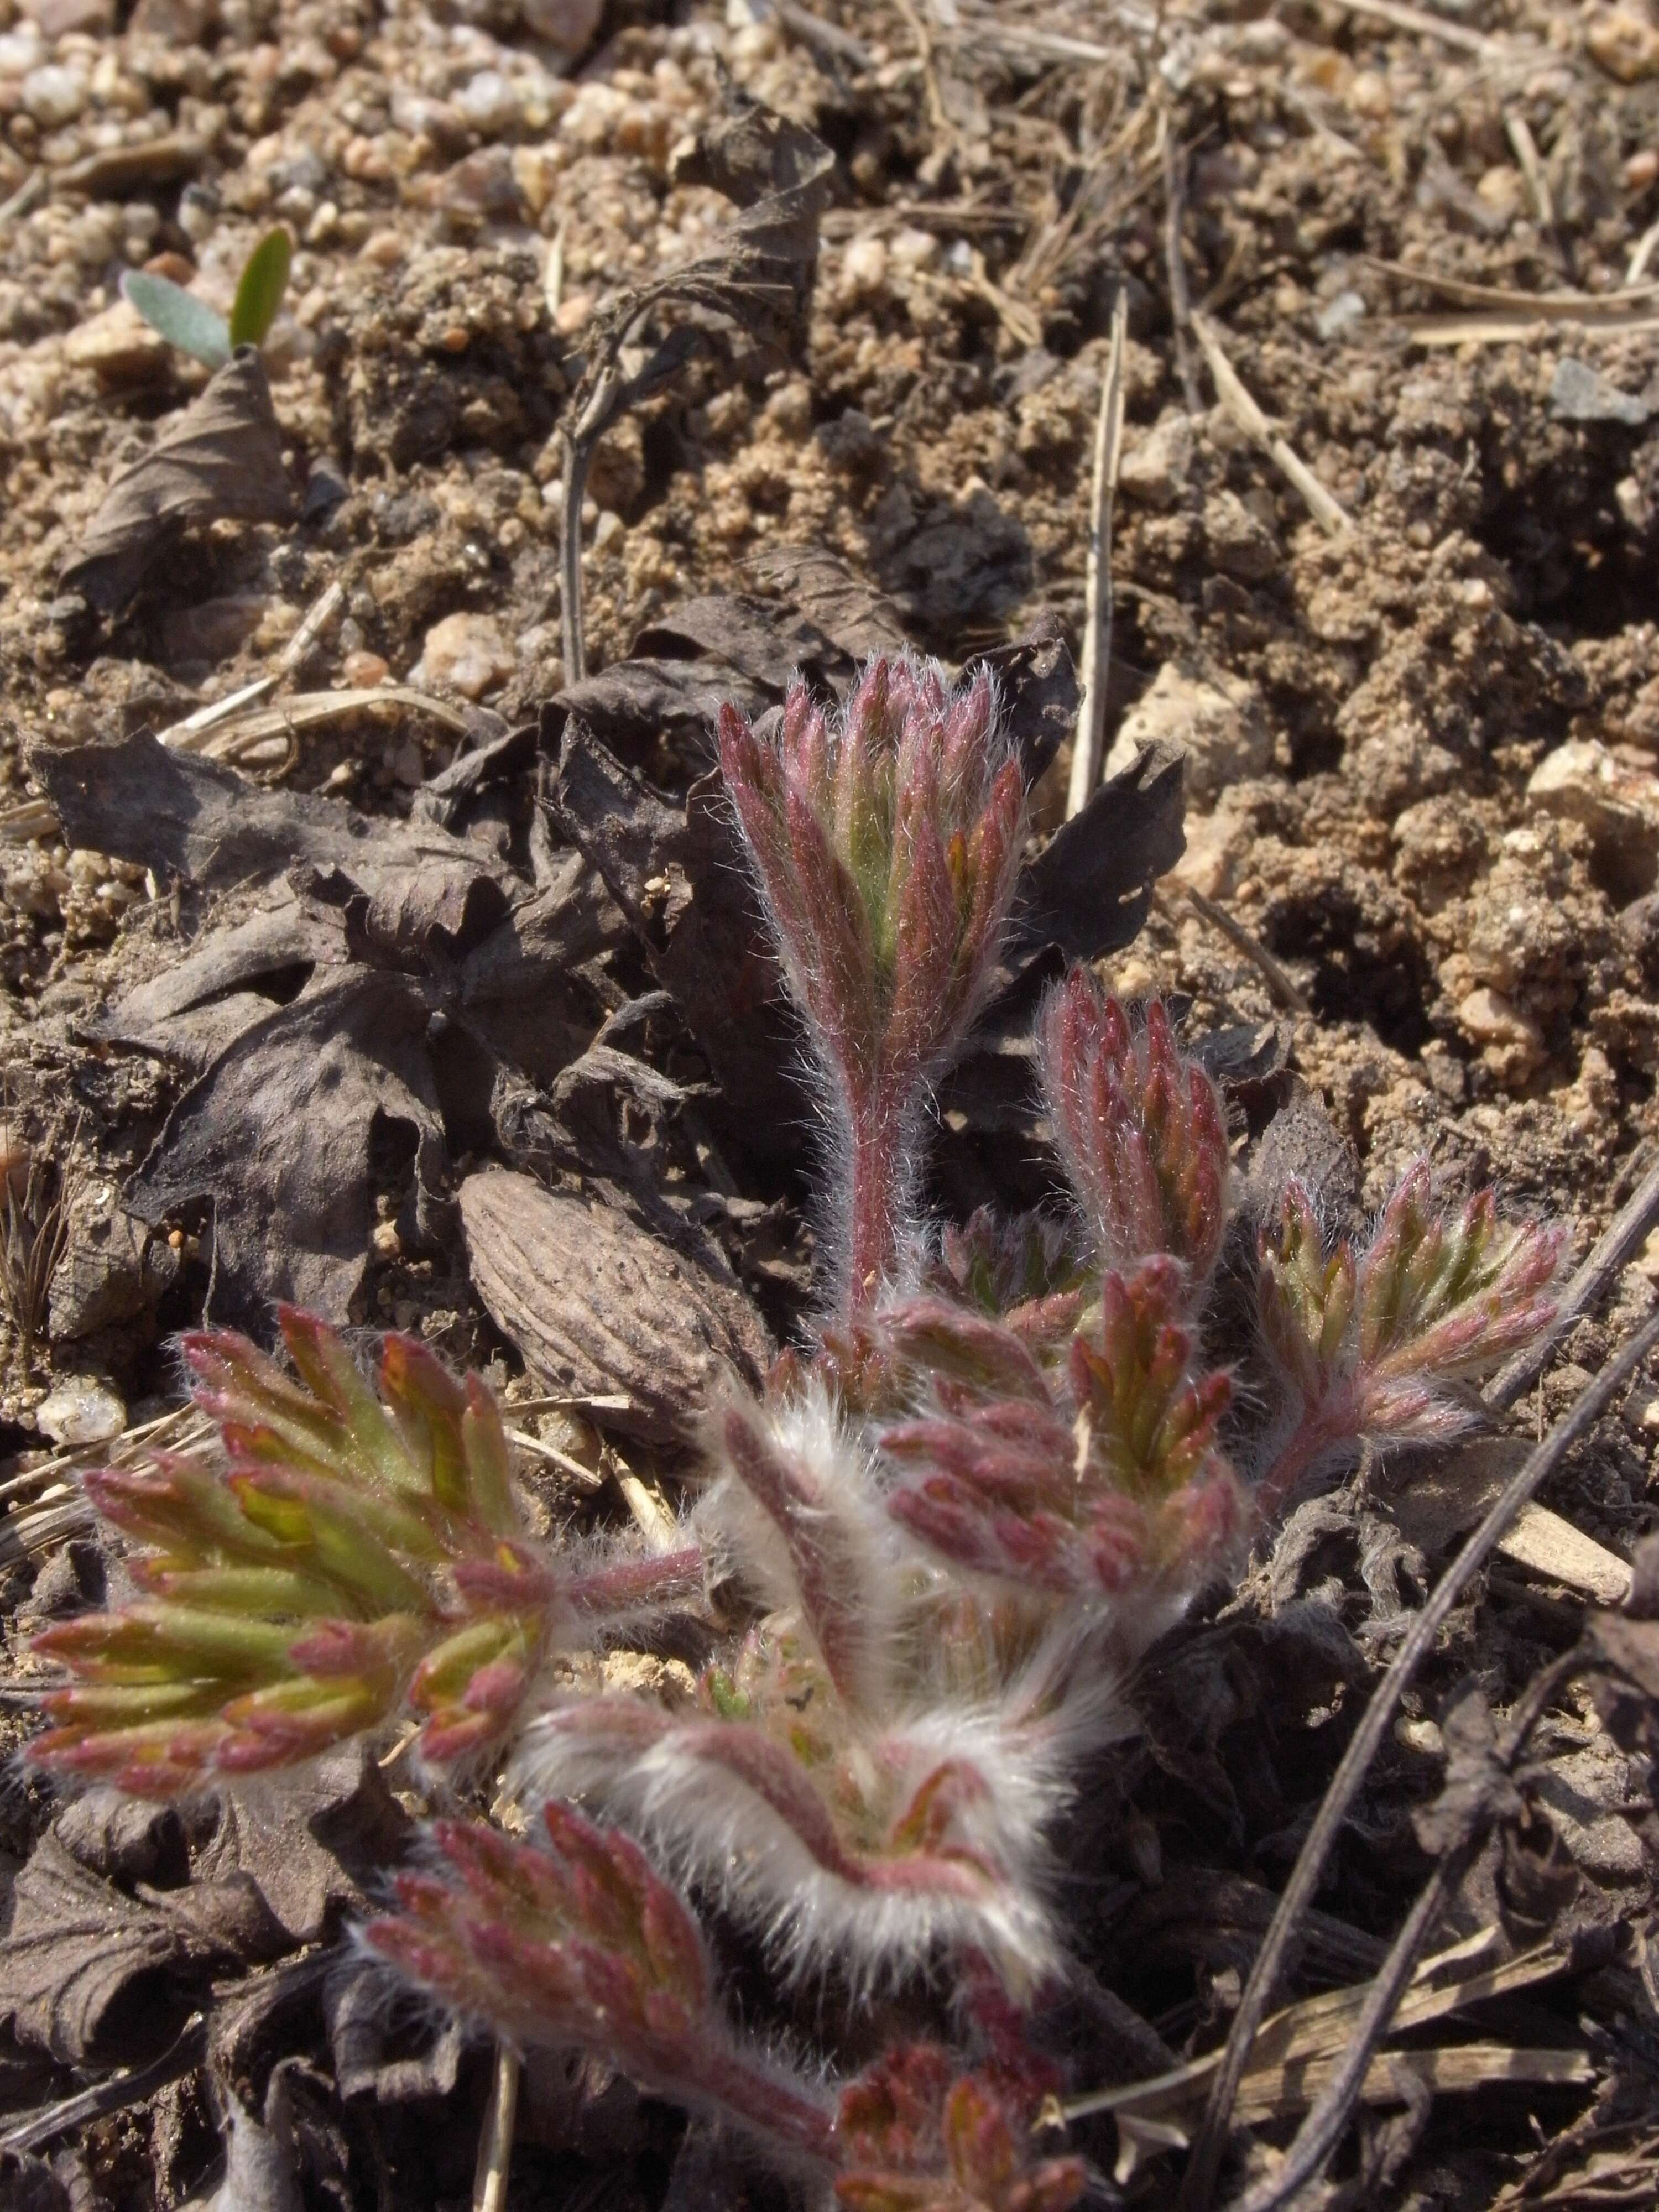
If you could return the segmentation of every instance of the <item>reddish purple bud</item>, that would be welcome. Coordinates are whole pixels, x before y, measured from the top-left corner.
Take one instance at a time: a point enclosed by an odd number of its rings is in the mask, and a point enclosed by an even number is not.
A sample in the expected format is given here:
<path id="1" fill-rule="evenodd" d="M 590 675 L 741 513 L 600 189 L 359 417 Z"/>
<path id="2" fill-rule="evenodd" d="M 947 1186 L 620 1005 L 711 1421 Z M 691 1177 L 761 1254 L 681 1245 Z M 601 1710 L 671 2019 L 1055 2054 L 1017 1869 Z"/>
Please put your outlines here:
<path id="1" fill-rule="evenodd" d="M 1217 1443 L 1231 1392 L 1226 1376 L 1197 1368 L 1194 1335 L 1181 1316 L 1186 1286 L 1179 1264 L 1164 1255 L 1146 1261 L 1131 1274 L 1103 1277 L 1098 1324 L 1086 1321 L 1073 1337 L 1064 1369 L 1046 1377 L 1016 1337 L 992 1322 L 968 1315 L 957 1328 L 900 1327 L 896 1334 L 915 1371 L 931 1350 L 932 1413 L 880 1430 L 881 1452 L 902 1472 L 888 1509 L 909 1531 L 963 1567 L 1054 1595 L 1162 1598 L 1192 1591 L 1234 1545 L 1245 1519 L 1242 1494 Z"/>
<path id="2" fill-rule="evenodd" d="M 648 2088 L 701 2107 L 722 2111 L 796 2157 L 829 2155 L 829 2112 L 815 2090 L 748 2057 L 715 2008 L 704 1945 L 682 1899 L 656 1875 L 637 1844 L 617 1831 L 600 1828 L 565 1806 L 550 1803 L 544 1814 L 544 1844 L 512 1842 L 483 1824 L 441 1820 L 429 1832 L 440 1860 L 435 1874 L 398 1877 L 398 1914 L 373 1921 L 364 1933 L 368 1946 L 432 1996 L 522 2045 L 579 2050 L 605 2059 Z"/>
<path id="3" fill-rule="evenodd" d="M 842 1188 L 836 1194 L 839 1311 L 846 1317 L 867 1307 L 894 1272 L 912 1224 L 921 1119 L 927 1096 L 977 1013 L 999 951 L 1024 838 L 1024 792 L 1018 769 L 1000 730 L 988 676 L 953 692 L 939 667 L 905 658 L 872 660 L 837 716 L 826 716 L 799 681 L 789 690 L 777 743 L 763 742 L 733 707 L 721 710 L 720 761 L 794 997 L 805 1017 L 838 1121 Z"/>
<path id="4" fill-rule="evenodd" d="M 1088 2176 L 1082 2159 L 1036 2159 L 1030 2146 L 1037 2102 L 1028 2080 L 991 2067 L 959 2074 L 947 2054 L 933 2045 L 911 2045 L 890 2050 L 842 2093 L 836 2125 L 845 2165 L 835 2187 L 838 2202 L 850 2212 L 1069 2212 L 1085 2193 Z"/>
<path id="5" fill-rule="evenodd" d="M 313 1316 L 284 1308 L 280 1321 L 298 1380 L 241 1337 L 197 1333 L 184 1343 L 202 1404 L 219 1425 L 219 1464 L 163 1457 L 144 1471 L 108 1470 L 87 1478 L 89 1499 L 141 1545 L 131 1563 L 143 1600 L 48 1630 L 34 1648 L 72 1671 L 75 1685 L 42 1700 L 57 1724 L 33 1749 L 40 1765 L 117 1778 L 122 1786 L 163 1797 L 233 1774 L 289 1765 L 410 1713 L 422 1723 L 421 1749 L 434 1762 L 473 1755 L 508 1735 L 556 1633 L 586 1639 L 697 1586 L 701 1560 L 689 1550 L 664 1561 L 615 1559 L 586 1577 L 566 1576 L 520 1532 L 504 1431 L 490 1396 L 476 1377 L 458 1382 L 422 1343 L 387 1340 L 376 1387 L 359 1371 L 338 1335 Z"/>
<path id="6" fill-rule="evenodd" d="M 1038 1021 L 1039 1056 L 1054 1140 L 1105 1267 L 1122 1269 L 1158 1253 L 1172 1255 L 1188 1271 L 1188 1304 L 1193 1304 L 1213 1271 L 1226 1224 L 1229 1157 L 1224 1109 L 1213 1084 L 1200 1066 L 1180 1054 L 1165 1008 L 1153 1000 L 1138 1031 L 1117 1000 L 1106 995 L 1091 974 L 1079 967 L 1049 996 Z"/>

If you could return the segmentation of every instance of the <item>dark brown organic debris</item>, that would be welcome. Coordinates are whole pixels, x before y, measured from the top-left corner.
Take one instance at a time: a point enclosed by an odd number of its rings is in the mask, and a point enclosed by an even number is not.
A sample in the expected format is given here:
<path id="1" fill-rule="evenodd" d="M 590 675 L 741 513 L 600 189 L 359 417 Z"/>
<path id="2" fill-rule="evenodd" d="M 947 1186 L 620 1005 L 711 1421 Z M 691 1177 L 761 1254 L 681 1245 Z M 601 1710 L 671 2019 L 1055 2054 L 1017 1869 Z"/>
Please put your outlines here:
<path id="1" fill-rule="evenodd" d="M 283 465 L 283 435 L 273 410 L 264 365 L 255 349 L 245 347 L 220 370 L 146 455 L 114 479 L 100 508 L 63 573 L 62 581 L 105 612 L 124 606 L 185 526 L 217 520 L 284 521 L 295 513 L 295 493 Z"/>
<path id="2" fill-rule="evenodd" d="M 133 1212 L 154 1224 L 212 1210 L 212 1273 L 205 1310 L 210 1321 L 264 1330 L 273 1297 L 303 1304 L 335 1322 L 346 1319 L 362 1277 L 375 1218 L 370 1147 L 378 1122 L 401 1123 L 414 1137 L 416 1208 L 428 1235 L 434 1233 L 447 1159 L 441 1118 L 426 1048 L 430 1013 L 420 994 L 396 974 L 356 969 L 246 1029 L 179 1100 L 128 1196 Z"/>
<path id="3" fill-rule="evenodd" d="M 225 1944 L 82 1866 L 61 1836 L 49 1829 L 15 1880 L 9 1929 L 0 1942 L 0 2014 L 17 2037 L 68 2064 L 106 2063 L 149 2054 L 161 2039 L 157 2021 L 168 2018 L 176 2027 L 186 2008 L 181 1991 L 216 1960 L 222 1967 L 234 1961 Z"/>
<path id="4" fill-rule="evenodd" d="M 1065 823 L 1024 873 L 1015 912 L 1018 937 L 1029 945 L 1057 944 L 1069 959 L 1090 959 L 1129 944 L 1145 922 L 1156 881 L 1176 864 L 1185 848 L 1182 819 L 1183 757 L 1179 747 L 1161 743 L 1146 747 L 1128 766 L 1101 786 L 1081 812 Z"/>
<path id="5" fill-rule="evenodd" d="M 733 332 L 770 366 L 787 359 L 799 337 L 817 264 L 819 224 L 835 157 L 811 131 L 743 95 L 732 94 L 732 109 L 674 164 L 675 182 L 711 185 L 742 210 L 700 253 L 678 269 L 622 292 L 590 325 L 586 366 L 564 421 L 563 633 L 566 667 L 578 683 L 586 675 L 579 517 L 592 452 L 608 426 L 674 375 L 693 354 L 714 343 L 730 352 Z M 686 316 L 652 344 L 645 337 L 658 311 L 672 305 Z"/>

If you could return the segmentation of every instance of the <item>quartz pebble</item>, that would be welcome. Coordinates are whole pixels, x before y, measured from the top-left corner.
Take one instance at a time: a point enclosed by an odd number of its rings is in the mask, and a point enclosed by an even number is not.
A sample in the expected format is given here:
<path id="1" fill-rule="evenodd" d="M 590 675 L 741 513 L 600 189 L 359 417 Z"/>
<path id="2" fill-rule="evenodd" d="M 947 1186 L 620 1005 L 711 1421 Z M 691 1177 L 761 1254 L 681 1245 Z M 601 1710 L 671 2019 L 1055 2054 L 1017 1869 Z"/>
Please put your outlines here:
<path id="1" fill-rule="evenodd" d="M 517 128 L 522 118 L 522 102 L 516 85 L 497 70 L 481 70 L 454 94 L 453 104 L 456 111 L 469 125 L 488 137 L 503 136 Z"/>
<path id="2" fill-rule="evenodd" d="M 1659 73 L 1659 30 L 1643 15 L 1628 7 L 1597 9 L 1590 14 L 1583 33 L 1585 49 L 1592 59 L 1608 75 L 1627 85 Z"/>
<path id="3" fill-rule="evenodd" d="M 460 611 L 443 618 L 426 633 L 419 676 L 428 683 L 444 684 L 475 701 L 501 685 L 514 673 L 516 664 L 513 652 L 495 622 L 485 615 Z"/>
<path id="4" fill-rule="evenodd" d="M 64 358 L 76 368 L 90 369 L 102 381 L 112 386 L 142 384 L 169 374 L 171 351 L 167 343 L 124 298 L 71 331 L 64 343 Z"/>
<path id="5" fill-rule="evenodd" d="M 1168 508 L 1176 503 L 1186 484 L 1194 458 L 1195 443 L 1192 421 L 1183 409 L 1170 409 L 1126 453 L 1120 466 L 1119 486 L 1127 495 L 1154 507 Z"/>
<path id="6" fill-rule="evenodd" d="M 853 299 L 863 299 L 880 295 L 886 287 L 889 258 L 887 246 L 878 236 L 866 236 L 852 240 L 842 256 L 841 283 L 843 293 Z"/>
<path id="7" fill-rule="evenodd" d="M 1512 1084 L 1524 1080 L 1542 1061 L 1546 1055 L 1542 1032 L 1531 1016 L 1501 993 L 1482 986 L 1467 994 L 1457 1006 L 1458 1024 L 1467 1036 L 1483 1048 L 1483 1055 L 1501 1079 Z"/>
<path id="8" fill-rule="evenodd" d="M 35 1410 L 38 1429 L 62 1448 L 108 1442 L 124 1433 L 128 1416 L 124 1401 L 109 1383 L 92 1376 L 70 1376 L 57 1383 Z"/>
<path id="9" fill-rule="evenodd" d="M 1600 741 L 1574 739 L 1549 752 L 1529 779 L 1526 793 L 1532 811 L 1580 822 L 1589 830 L 1600 856 L 1632 880 L 1633 889 L 1649 889 L 1659 864 L 1659 778 L 1619 758 Z"/>
<path id="10" fill-rule="evenodd" d="M 75 120 L 84 111 L 89 94 L 88 81 L 77 70 L 50 64 L 33 69 L 22 79 L 21 100 L 25 112 L 43 128 L 57 129 Z"/>
<path id="11" fill-rule="evenodd" d="M 520 0 L 520 12 L 526 31 L 566 56 L 574 56 L 584 51 L 598 31 L 604 9 L 604 0 Z"/>

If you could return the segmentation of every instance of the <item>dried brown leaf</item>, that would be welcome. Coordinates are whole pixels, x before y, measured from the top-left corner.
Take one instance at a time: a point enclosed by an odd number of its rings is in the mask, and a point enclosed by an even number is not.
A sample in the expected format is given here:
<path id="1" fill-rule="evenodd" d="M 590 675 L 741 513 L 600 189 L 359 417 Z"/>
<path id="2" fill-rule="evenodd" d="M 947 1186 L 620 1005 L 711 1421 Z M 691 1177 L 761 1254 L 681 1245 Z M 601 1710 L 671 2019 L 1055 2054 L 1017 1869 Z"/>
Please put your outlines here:
<path id="1" fill-rule="evenodd" d="M 185 526 L 224 519 L 258 521 L 286 521 L 295 512 L 295 495 L 283 462 L 283 435 L 272 406 L 265 370 L 256 349 L 240 349 L 160 438 L 152 451 L 115 478 L 62 576 L 64 586 L 80 590 L 97 608 L 110 612 L 124 605 Z"/>
<path id="2" fill-rule="evenodd" d="M 427 1048 L 430 1009 L 416 985 L 389 972 L 356 968 L 250 1024 L 181 1096 L 127 1194 L 131 1210 L 153 1226 L 212 1206 L 212 1270 L 205 1310 L 210 1322 L 266 1329 L 271 1301 L 287 1298 L 338 1323 L 347 1320 L 367 1262 L 375 1212 L 369 1147 L 378 1121 L 402 1122 L 415 1137 L 416 1200 L 434 1234 L 447 1149 Z"/>

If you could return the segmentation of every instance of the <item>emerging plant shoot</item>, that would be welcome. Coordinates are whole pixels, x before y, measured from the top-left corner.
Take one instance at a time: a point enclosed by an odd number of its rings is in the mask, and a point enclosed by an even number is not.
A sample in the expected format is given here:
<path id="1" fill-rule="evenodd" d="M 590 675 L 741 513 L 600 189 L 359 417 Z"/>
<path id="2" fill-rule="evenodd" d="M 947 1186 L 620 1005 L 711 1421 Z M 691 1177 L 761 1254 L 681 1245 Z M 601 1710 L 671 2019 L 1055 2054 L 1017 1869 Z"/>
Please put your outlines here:
<path id="1" fill-rule="evenodd" d="M 1279 1400 L 1257 1437 L 1202 1334 L 1229 1223 L 1231 1148 L 1222 1099 L 1160 1004 L 1126 1007 L 1081 969 L 1058 984 L 1036 1019 L 1041 1089 L 1070 1204 L 1049 1215 L 930 1225 L 919 1201 L 933 1090 L 983 1004 L 1009 916 L 1025 801 L 991 686 L 908 658 L 874 660 L 833 713 L 793 685 L 775 737 L 724 711 L 720 760 L 834 1127 L 821 1195 L 832 1252 L 825 1313 L 756 1396 L 733 1381 L 705 1412 L 702 1487 L 682 1546 L 665 1555 L 533 1542 L 518 1509 L 501 1419 L 476 1377 L 458 1384 L 419 1344 L 388 1338 L 373 1388 L 331 1331 L 295 1312 L 281 1321 L 293 1376 L 238 1337 L 186 1339 L 198 1401 L 217 1430 L 217 1455 L 90 1478 L 92 1502 L 131 1542 L 132 1601 L 46 1630 L 34 1648 L 64 1666 L 37 1762 L 156 1796 L 295 1763 L 344 1738 L 415 1721 L 428 1766 L 505 1759 L 535 1832 L 520 1843 L 481 1823 L 445 1820 L 365 1942 L 413 1983 L 520 2045 L 586 2049 L 658 2094 L 725 2118 L 854 2212 L 1066 2212 L 1089 2184 L 1082 2161 L 1037 2150 L 1032 2121 L 1057 2079 L 1027 2034 L 1030 2011 L 1066 1960 L 1050 1841 L 1085 1754 L 1132 1726 L 1132 1664 L 1205 1589 L 1237 1571 L 1252 1529 L 1368 1438 L 1386 1446 L 1449 1435 L 1471 1417 L 1458 1390 L 1548 1325 L 1562 1232 L 1500 1221 L 1491 1192 L 1445 1208 L 1420 1164 L 1402 1180 L 1367 1241 L 1325 1240 L 1310 1194 L 1293 1184 L 1261 1241 L 1254 1303 Z M 763 2047 L 732 2025 L 687 1892 L 757 1935 L 783 1978 L 945 1992 L 939 2041 L 897 2041 L 854 2077 Z M 550 1662 L 675 1607 L 699 1609 L 710 1657 L 677 1698 L 555 1683 Z"/>

